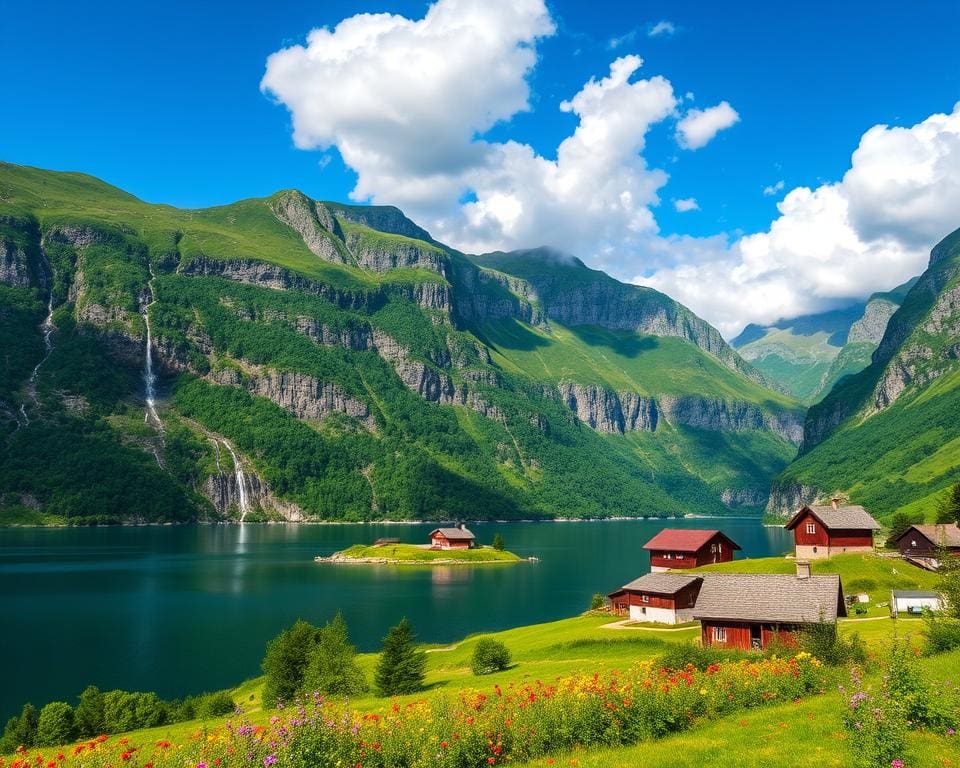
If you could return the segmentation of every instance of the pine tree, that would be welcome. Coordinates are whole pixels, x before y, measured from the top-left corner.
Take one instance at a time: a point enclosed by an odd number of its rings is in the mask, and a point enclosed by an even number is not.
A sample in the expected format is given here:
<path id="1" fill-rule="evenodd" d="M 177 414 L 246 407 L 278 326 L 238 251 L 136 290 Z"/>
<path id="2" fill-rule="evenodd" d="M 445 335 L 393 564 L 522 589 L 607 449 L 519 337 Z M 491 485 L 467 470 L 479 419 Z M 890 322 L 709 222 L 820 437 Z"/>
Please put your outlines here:
<path id="1" fill-rule="evenodd" d="M 348 696 L 363 693 L 367 688 L 365 677 L 356 662 L 356 648 L 349 643 L 348 628 L 340 612 L 320 630 L 319 639 L 310 656 L 309 662 L 304 675 L 303 688 L 305 692 L 319 691 L 325 694 Z"/>
<path id="2" fill-rule="evenodd" d="M 302 690 L 305 672 L 311 655 L 319 640 L 320 630 L 306 622 L 300 620 L 268 643 L 262 666 L 266 679 L 263 695 L 264 703 L 268 706 L 274 706 L 279 702 L 289 702 Z"/>
<path id="3" fill-rule="evenodd" d="M 503 551 L 505 548 L 504 541 L 502 536 L 498 531 L 493 538 L 492 546 L 494 550 Z"/>
<path id="4" fill-rule="evenodd" d="M 889 535 L 886 543 L 888 547 L 895 548 L 896 544 L 895 540 L 911 526 L 912 522 L 909 516 L 902 512 L 896 512 L 891 519 Z"/>
<path id="5" fill-rule="evenodd" d="M 960 483 L 956 483 L 948 492 L 944 506 L 944 510 L 946 518 L 943 522 L 947 523 L 952 522 L 960 525 Z"/>
<path id="6" fill-rule="evenodd" d="M 423 688 L 426 654 L 415 647 L 415 635 L 409 622 L 404 617 L 397 626 L 392 627 L 384 639 L 383 649 L 375 673 L 376 691 L 382 696 L 402 695 L 415 692 Z"/>

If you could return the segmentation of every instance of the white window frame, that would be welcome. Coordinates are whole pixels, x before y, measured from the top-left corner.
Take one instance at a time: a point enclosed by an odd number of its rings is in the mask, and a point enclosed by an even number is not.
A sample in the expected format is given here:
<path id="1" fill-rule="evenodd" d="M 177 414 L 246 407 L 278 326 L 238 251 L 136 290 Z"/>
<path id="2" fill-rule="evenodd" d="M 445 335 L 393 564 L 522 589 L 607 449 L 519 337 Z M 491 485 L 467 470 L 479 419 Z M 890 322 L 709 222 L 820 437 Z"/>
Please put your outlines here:
<path id="1" fill-rule="evenodd" d="M 727 639 L 726 634 L 726 627 L 714 626 L 713 629 L 713 640 L 716 642 L 726 642 Z"/>
<path id="2" fill-rule="evenodd" d="M 643 596 L 642 594 L 642 602 L 645 603 L 649 603 L 649 595 L 644 594 Z"/>
<path id="3" fill-rule="evenodd" d="M 809 522 L 806 525 L 806 534 L 816 534 L 816 527 L 815 523 Z"/>
<path id="4" fill-rule="evenodd" d="M 673 559 L 672 558 L 672 553 L 671 553 L 667 552 L 669 553 L 664 553 L 664 559 L 669 560 Z"/>

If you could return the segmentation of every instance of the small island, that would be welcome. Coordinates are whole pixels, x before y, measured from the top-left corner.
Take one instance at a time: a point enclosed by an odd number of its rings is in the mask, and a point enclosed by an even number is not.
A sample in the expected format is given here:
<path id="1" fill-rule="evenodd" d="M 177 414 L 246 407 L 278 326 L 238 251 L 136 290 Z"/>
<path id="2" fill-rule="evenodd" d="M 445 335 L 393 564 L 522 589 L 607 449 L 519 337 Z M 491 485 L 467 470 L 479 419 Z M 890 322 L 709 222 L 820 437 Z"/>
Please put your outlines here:
<path id="1" fill-rule="evenodd" d="M 462 523 L 454 527 L 436 529 L 429 534 L 430 542 L 426 544 L 403 543 L 396 539 L 380 539 L 369 545 L 357 544 L 326 557 L 320 556 L 315 558 L 316 562 L 374 564 L 417 564 L 436 565 L 502 563 L 521 562 L 535 558 L 523 558 L 504 549 L 502 539 L 497 535 L 492 546 L 482 546 L 477 544 L 475 536 Z"/>

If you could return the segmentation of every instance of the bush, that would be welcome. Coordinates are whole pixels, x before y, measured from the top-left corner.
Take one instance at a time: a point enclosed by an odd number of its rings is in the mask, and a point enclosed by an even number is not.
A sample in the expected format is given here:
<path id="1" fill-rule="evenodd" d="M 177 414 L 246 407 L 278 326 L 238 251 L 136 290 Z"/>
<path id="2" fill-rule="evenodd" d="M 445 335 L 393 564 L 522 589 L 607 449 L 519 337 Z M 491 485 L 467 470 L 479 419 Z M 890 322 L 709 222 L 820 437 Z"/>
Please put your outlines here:
<path id="1" fill-rule="evenodd" d="M 700 671 L 704 671 L 712 665 L 731 660 L 745 657 L 744 652 L 706 647 L 691 643 L 679 643 L 658 658 L 661 667 L 670 670 L 682 670 L 692 667 Z"/>
<path id="2" fill-rule="evenodd" d="M 929 655 L 944 653 L 960 647 L 960 621 L 953 619 L 939 616 L 928 612 L 926 616 L 926 627 L 924 633 L 927 641 L 925 651 Z"/>
<path id="3" fill-rule="evenodd" d="M 493 549 L 500 551 L 504 551 L 505 547 L 504 541 L 502 535 L 498 532 L 494 535 L 492 545 Z"/>
<path id="4" fill-rule="evenodd" d="M 606 600 L 605 596 L 599 593 L 594 593 L 591 599 L 590 608 L 591 611 L 603 611 L 606 607 Z"/>
<path id="5" fill-rule="evenodd" d="M 280 702 L 290 702 L 301 690 L 310 656 L 319 640 L 321 630 L 299 619 L 296 623 L 268 643 L 265 656 L 262 662 L 262 669 L 266 677 L 263 699 L 266 706 L 275 706 Z"/>
<path id="6" fill-rule="evenodd" d="M 44 706 L 39 715 L 36 736 L 36 745 L 62 745 L 70 742 L 74 739 L 76 734 L 74 709 L 65 702 L 51 702 Z"/>
<path id="7" fill-rule="evenodd" d="M 473 653 L 471 667 L 474 675 L 483 675 L 507 669 L 511 662 L 511 655 L 504 643 L 488 638 L 483 638 L 477 644 Z"/>
<path id="8" fill-rule="evenodd" d="M 375 673 L 377 692 L 382 696 L 400 695 L 416 692 L 423 687 L 426 656 L 424 652 L 417 649 L 414 644 L 415 636 L 407 619 L 403 618 L 398 625 L 392 628 L 384 639 L 383 649 Z"/>
<path id="9" fill-rule="evenodd" d="M 225 691 L 215 693 L 205 694 L 200 697 L 195 706 L 195 713 L 194 717 L 207 718 L 211 718 L 229 714 L 234 712 L 236 708 L 236 704 Z M 188 716 L 181 719 L 193 719 Z"/>
<path id="10" fill-rule="evenodd" d="M 829 666 L 837 666 L 853 663 L 863 665 L 866 661 L 867 657 L 865 645 L 857 633 L 853 635 L 847 640 L 840 636 L 836 623 L 820 622 L 803 627 L 797 636 L 799 647 Z"/>
<path id="11" fill-rule="evenodd" d="M 104 732 L 113 733 L 159 726 L 167 721 L 167 706 L 154 692 L 128 692 L 120 689 L 103 693 L 104 721 Z"/>

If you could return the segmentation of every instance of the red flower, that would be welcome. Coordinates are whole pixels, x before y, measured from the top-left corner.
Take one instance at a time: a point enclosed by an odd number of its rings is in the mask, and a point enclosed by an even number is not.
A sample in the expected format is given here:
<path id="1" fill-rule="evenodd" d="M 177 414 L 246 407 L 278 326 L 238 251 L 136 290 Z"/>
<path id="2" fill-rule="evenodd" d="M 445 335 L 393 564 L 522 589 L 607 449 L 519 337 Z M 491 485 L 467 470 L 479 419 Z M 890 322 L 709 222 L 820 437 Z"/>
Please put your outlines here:
<path id="1" fill-rule="evenodd" d="M 442 749 L 446 749 L 450 746 L 446 740 L 442 740 L 444 741 L 441 741 L 440 745 Z"/>
<path id="2" fill-rule="evenodd" d="M 494 757 L 488 757 L 486 761 L 488 765 L 494 765 L 496 761 Z"/>
<path id="3" fill-rule="evenodd" d="M 125 761 L 131 759 L 132 755 L 133 754 L 131 750 L 125 750 L 125 751 L 121 753 L 120 758 Z"/>

